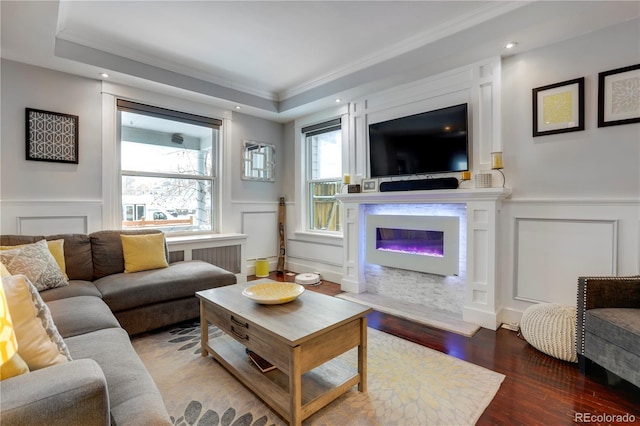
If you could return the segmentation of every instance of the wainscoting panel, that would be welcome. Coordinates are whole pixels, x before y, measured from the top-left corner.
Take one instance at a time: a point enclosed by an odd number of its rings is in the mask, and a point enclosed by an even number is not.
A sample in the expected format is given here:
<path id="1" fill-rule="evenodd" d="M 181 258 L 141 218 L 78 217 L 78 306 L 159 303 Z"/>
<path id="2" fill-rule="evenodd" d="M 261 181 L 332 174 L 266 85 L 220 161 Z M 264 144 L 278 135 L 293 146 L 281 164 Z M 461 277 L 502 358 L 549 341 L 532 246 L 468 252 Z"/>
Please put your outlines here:
<path id="1" fill-rule="evenodd" d="M 343 252 L 342 247 L 338 247 L 331 245 L 324 245 L 306 241 L 298 240 L 288 240 L 288 251 L 293 255 L 294 253 L 297 259 L 323 263 L 336 266 L 343 266 Z"/>
<path id="2" fill-rule="evenodd" d="M 3 234 L 44 235 L 67 233 L 90 233 L 102 229 L 102 202 L 94 200 L 66 201 L 37 201 L 15 200 L 2 200 L 0 207 L 0 227 Z"/>
<path id="3" fill-rule="evenodd" d="M 473 273 L 471 277 L 471 283 L 477 283 L 486 284 L 489 278 L 488 275 L 487 258 L 486 254 L 489 250 L 489 235 L 487 230 L 483 229 L 473 229 L 473 251 L 474 255 L 472 259 L 473 261 Z"/>
<path id="4" fill-rule="evenodd" d="M 18 223 L 17 228 L 18 234 L 25 235 L 48 235 L 54 233 L 58 234 L 75 233 L 87 233 L 88 225 L 88 220 L 87 216 L 52 216 L 30 217 L 26 216 L 17 218 Z"/>
<path id="5" fill-rule="evenodd" d="M 515 283 L 514 294 L 515 298 L 523 301 L 560 303 L 574 306 L 576 302 L 576 281 L 579 276 L 590 275 L 608 276 L 617 274 L 617 242 L 618 220 L 591 220 L 524 218 L 515 218 Z"/>
<path id="6" fill-rule="evenodd" d="M 247 235 L 247 254 L 246 259 L 268 258 L 277 256 L 279 244 L 277 239 L 278 235 L 277 231 L 278 217 L 277 211 L 246 211 L 242 213 L 242 233 Z"/>

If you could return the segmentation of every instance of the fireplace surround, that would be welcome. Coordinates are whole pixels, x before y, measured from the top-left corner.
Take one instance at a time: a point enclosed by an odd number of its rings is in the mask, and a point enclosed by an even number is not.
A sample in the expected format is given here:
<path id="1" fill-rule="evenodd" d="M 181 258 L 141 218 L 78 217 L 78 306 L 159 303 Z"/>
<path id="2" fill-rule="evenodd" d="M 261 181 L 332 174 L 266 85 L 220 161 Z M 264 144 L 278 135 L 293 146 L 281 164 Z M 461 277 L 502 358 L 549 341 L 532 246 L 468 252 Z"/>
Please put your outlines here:
<path id="1" fill-rule="evenodd" d="M 368 213 L 372 211 L 371 207 L 392 204 L 422 204 L 426 205 L 445 204 L 465 205 L 466 219 L 462 226 L 466 232 L 466 265 L 464 277 L 464 305 L 461 310 L 463 320 L 495 331 L 500 324 L 497 311 L 500 307 L 497 266 L 498 258 L 497 247 L 499 216 L 502 200 L 510 196 L 511 192 L 510 188 L 475 188 L 467 189 L 346 194 L 335 195 L 343 204 L 344 225 L 343 274 L 341 282 L 342 290 L 353 293 L 367 292 L 365 267 L 368 263 L 366 246 Z M 415 263 L 408 265 L 415 271 Z"/>

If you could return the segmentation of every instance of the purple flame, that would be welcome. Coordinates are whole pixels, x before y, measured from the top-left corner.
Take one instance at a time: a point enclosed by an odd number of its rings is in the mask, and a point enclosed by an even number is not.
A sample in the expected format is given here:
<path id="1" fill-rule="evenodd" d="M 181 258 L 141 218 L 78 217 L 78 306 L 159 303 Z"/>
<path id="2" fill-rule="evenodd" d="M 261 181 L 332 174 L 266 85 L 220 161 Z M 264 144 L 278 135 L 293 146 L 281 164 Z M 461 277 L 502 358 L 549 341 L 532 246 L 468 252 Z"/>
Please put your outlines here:
<path id="1" fill-rule="evenodd" d="M 421 255 L 433 257 L 444 257 L 444 231 L 414 230 L 386 228 L 376 228 L 376 249 L 378 250 Z"/>

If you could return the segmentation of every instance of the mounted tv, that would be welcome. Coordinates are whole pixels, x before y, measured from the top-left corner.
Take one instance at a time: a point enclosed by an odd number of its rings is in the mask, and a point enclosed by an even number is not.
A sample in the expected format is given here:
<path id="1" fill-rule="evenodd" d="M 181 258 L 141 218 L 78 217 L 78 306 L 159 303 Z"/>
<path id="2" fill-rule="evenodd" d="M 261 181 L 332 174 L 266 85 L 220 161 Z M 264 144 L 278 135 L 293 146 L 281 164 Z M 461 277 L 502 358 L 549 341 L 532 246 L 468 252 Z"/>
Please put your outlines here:
<path id="1" fill-rule="evenodd" d="M 374 178 L 467 171 L 469 167 L 467 104 L 462 104 L 369 125 L 369 146 L 370 176 Z"/>

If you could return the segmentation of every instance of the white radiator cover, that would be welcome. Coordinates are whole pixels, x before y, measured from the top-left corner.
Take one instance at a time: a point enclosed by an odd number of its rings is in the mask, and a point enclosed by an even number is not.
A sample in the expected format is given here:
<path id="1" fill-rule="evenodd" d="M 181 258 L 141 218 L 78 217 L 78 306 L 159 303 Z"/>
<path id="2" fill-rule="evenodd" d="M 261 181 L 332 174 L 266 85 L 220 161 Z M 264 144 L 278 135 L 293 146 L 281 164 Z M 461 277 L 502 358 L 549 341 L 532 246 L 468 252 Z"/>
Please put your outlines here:
<path id="1" fill-rule="evenodd" d="M 399 215 L 367 215 L 365 240 L 366 252 L 366 262 L 374 264 L 439 275 L 457 275 L 459 271 L 459 218 L 447 216 L 421 216 Z M 407 230 L 430 231 L 444 232 L 444 257 L 439 257 L 409 253 L 405 253 L 376 250 L 376 232 L 377 228 L 389 228 Z"/>

